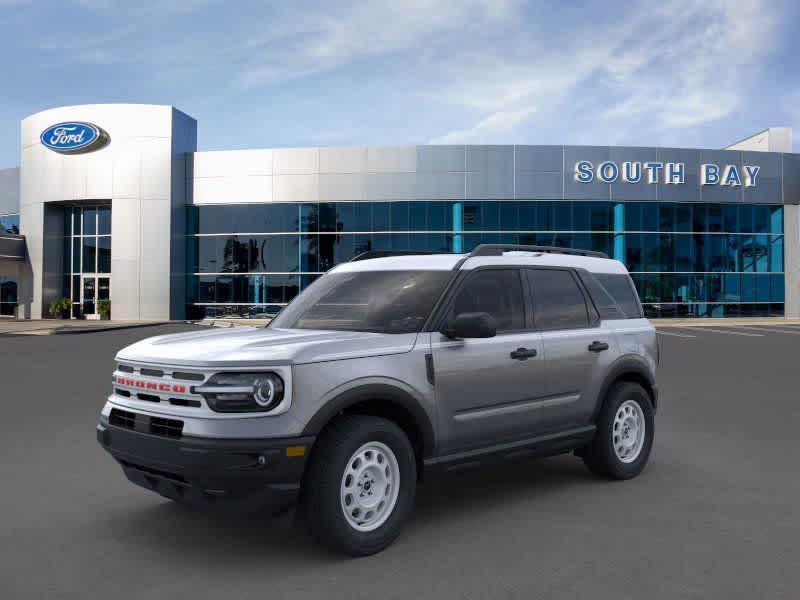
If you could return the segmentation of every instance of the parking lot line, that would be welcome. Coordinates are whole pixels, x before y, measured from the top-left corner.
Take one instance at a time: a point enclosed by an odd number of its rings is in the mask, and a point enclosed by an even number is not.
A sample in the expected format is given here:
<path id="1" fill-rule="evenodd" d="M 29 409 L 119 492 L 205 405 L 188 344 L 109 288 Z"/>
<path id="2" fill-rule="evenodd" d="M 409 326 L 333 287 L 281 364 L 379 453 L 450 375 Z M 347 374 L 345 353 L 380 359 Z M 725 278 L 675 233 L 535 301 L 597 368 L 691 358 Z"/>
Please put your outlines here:
<path id="1" fill-rule="evenodd" d="M 749 327 L 743 326 L 736 326 L 739 328 L 757 331 L 772 333 L 783 333 L 796 335 L 800 335 L 800 329 L 785 329 L 777 328 L 770 326 Z"/>
<path id="2" fill-rule="evenodd" d="M 712 332 L 715 333 L 735 335 L 755 337 L 763 337 L 764 334 L 758 333 L 753 333 L 738 331 L 734 331 L 730 329 L 717 329 L 706 327 L 698 327 L 694 329 L 695 331 L 699 330 Z"/>
<path id="3" fill-rule="evenodd" d="M 695 338 L 696 336 L 695 335 L 678 333 L 673 332 L 669 332 L 659 329 L 656 330 L 657 334 L 684 338 Z"/>

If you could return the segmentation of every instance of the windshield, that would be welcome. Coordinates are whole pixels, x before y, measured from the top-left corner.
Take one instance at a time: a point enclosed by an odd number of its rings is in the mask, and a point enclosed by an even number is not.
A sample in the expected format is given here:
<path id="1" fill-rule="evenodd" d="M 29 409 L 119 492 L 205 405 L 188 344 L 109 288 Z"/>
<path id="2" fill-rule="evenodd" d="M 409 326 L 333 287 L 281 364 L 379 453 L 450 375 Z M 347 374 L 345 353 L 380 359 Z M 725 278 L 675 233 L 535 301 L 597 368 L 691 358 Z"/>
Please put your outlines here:
<path id="1" fill-rule="evenodd" d="M 270 327 L 281 328 L 362 331 L 398 334 L 419 332 L 451 276 L 452 271 L 434 271 L 362 271 L 325 274 L 304 291 L 270 323 Z"/>

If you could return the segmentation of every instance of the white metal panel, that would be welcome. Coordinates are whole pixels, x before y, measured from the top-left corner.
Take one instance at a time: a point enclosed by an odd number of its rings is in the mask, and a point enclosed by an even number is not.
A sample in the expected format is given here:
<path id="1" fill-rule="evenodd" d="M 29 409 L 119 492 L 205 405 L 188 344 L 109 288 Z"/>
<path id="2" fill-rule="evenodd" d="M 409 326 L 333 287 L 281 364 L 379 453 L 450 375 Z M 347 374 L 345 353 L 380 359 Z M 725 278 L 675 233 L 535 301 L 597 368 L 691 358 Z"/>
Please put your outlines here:
<path id="1" fill-rule="evenodd" d="M 193 182 L 193 204 L 232 203 L 267 203 L 273 201 L 273 177 L 269 176 L 244 176 L 195 178 Z"/>
<path id="2" fill-rule="evenodd" d="M 243 176 L 252 175 L 268 176 L 273 174 L 273 151 L 269 149 L 253 150 L 194 152 L 194 178 Z"/>
<path id="3" fill-rule="evenodd" d="M 113 159 L 111 153 L 106 153 L 89 162 L 86 171 L 87 178 L 86 185 L 86 197 L 94 199 L 105 199 L 112 198 L 113 194 Z"/>
<path id="4" fill-rule="evenodd" d="M 319 200 L 319 175 L 313 175 L 276 175 L 273 179 L 273 199 L 277 202 L 314 202 Z"/>
<path id="5" fill-rule="evenodd" d="M 135 143 L 141 155 L 141 175 L 140 198 L 145 199 L 160 199 L 169 201 L 171 194 L 171 143 L 170 138 L 155 138 L 137 139 Z"/>
<path id="6" fill-rule="evenodd" d="M 331 173 L 327 174 L 320 174 L 319 179 L 319 201 L 335 201 L 362 200 L 366 199 L 366 179 L 365 175 L 357 173 Z"/>
<path id="7" fill-rule="evenodd" d="M 141 189 L 141 163 L 139 150 L 135 147 L 131 147 L 124 149 L 117 149 L 113 156 L 112 191 L 112 198 L 139 198 Z"/>
<path id="8" fill-rule="evenodd" d="M 273 151 L 273 175 L 307 175 L 319 173 L 319 148 L 295 148 L 291 149 L 277 149 Z"/>
<path id="9" fill-rule="evenodd" d="M 416 146 L 388 146 L 384 147 L 370 147 L 367 149 L 368 155 L 368 163 L 367 167 L 370 172 L 383 173 L 414 173 L 417 169 L 417 150 Z"/>
<path id="10" fill-rule="evenodd" d="M 354 147 L 352 148 L 320 148 L 319 153 L 320 160 L 319 167 L 319 173 L 335 173 L 339 174 L 358 173 L 362 173 L 367 171 L 367 147 Z"/>

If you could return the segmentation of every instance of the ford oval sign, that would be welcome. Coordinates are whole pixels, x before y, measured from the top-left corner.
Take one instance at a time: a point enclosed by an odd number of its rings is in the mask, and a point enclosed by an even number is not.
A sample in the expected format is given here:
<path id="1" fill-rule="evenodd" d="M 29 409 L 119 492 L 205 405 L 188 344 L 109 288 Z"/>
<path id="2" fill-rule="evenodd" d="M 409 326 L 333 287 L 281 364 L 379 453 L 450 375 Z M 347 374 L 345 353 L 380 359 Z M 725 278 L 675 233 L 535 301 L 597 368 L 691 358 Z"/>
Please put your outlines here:
<path id="1" fill-rule="evenodd" d="M 42 132 L 40 139 L 43 145 L 54 151 L 65 154 L 77 154 L 95 151 L 107 145 L 110 139 L 106 132 L 94 124 L 85 122 L 63 122 L 51 126 Z"/>

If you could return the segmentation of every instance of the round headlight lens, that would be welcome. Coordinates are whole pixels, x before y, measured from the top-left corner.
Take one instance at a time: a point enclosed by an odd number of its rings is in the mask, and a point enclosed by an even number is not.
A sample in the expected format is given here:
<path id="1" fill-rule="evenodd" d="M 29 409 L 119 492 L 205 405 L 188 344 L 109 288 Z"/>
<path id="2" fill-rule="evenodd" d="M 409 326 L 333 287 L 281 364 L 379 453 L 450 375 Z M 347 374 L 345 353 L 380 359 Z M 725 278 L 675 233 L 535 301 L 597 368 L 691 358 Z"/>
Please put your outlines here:
<path id="1" fill-rule="evenodd" d="M 276 387 L 271 377 L 265 379 L 257 379 L 254 383 L 254 399 L 259 406 L 268 407 L 273 403 L 276 395 Z"/>

